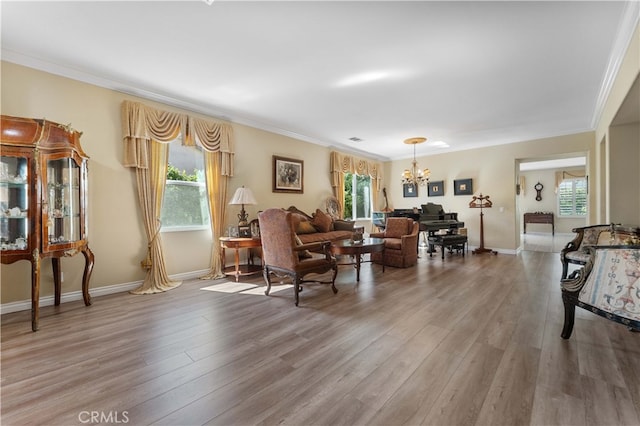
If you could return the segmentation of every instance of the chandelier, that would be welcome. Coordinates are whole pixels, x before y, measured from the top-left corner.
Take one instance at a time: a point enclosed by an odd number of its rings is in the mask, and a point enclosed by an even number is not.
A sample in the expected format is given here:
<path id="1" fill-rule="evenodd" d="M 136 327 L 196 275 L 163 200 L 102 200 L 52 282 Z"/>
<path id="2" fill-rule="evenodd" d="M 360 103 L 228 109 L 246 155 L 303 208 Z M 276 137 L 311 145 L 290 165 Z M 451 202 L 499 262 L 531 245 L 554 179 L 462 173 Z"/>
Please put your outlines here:
<path id="1" fill-rule="evenodd" d="M 402 175 L 402 184 L 413 184 L 423 186 L 429 182 L 430 170 L 426 169 L 423 170 L 418 167 L 416 159 L 415 149 L 416 145 L 425 142 L 427 139 L 423 137 L 417 137 L 413 138 L 405 139 L 404 143 L 407 144 L 413 145 L 414 150 L 413 155 L 413 159 L 411 169 L 405 169 Z"/>

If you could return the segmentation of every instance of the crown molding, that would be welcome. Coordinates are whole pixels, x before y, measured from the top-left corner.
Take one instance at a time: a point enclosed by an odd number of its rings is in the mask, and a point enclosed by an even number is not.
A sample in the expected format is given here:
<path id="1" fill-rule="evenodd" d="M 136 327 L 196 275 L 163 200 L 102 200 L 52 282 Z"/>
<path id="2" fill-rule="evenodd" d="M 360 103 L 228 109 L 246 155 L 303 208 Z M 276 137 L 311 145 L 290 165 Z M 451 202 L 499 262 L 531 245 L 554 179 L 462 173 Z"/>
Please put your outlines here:
<path id="1" fill-rule="evenodd" d="M 591 124 L 592 129 L 596 129 L 600 120 L 615 80 L 619 72 L 622 62 L 631 42 L 634 32 L 640 21 L 640 1 L 630 1 L 626 3 L 621 22 L 613 47 L 596 102 L 592 119 Z"/>
<path id="2" fill-rule="evenodd" d="M 221 111 L 210 107 L 135 86 L 130 83 L 104 78 L 88 72 L 44 60 L 3 48 L 0 55 L 3 61 L 12 63 L 85 83 L 125 94 L 134 96 L 193 112 L 203 114 L 217 119 L 247 126 L 321 146 L 332 147 L 378 161 L 389 161 L 387 157 L 377 156 L 371 152 L 355 150 L 335 142 L 329 142 L 316 138 L 294 132 L 239 115 Z"/>

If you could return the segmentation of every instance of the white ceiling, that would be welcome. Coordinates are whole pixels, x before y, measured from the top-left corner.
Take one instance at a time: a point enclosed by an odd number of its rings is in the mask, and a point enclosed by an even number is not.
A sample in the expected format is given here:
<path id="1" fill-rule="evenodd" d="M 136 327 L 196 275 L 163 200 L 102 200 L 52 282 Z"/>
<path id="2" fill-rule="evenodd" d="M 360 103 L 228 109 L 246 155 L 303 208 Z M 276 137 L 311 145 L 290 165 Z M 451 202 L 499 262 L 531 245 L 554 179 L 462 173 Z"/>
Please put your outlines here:
<path id="1" fill-rule="evenodd" d="M 209 6 L 203 1 L 86 2 L 16 2 L 1 1 L 2 59 L 154 100 L 382 160 L 412 157 L 412 147 L 401 142 L 408 137 L 425 136 L 429 141 L 416 147 L 419 156 L 593 130 L 610 82 L 638 19 L 638 3 L 617 1 L 463 2 L 401 1 L 288 1 L 274 2 L 216 1 Z M 444 141 L 449 147 L 438 146 L 437 141 Z M 353 137 L 362 139 L 361 143 L 348 140 Z"/>

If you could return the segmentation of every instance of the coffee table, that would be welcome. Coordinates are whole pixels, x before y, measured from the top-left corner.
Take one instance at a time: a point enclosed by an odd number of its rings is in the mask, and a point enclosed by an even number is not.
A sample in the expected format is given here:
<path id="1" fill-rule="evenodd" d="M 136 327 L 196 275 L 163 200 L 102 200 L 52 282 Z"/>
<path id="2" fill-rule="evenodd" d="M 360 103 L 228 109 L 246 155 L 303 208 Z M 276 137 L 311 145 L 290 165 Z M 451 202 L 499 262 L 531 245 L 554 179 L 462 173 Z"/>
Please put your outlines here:
<path id="1" fill-rule="evenodd" d="M 356 278 L 359 283 L 361 263 L 365 262 L 363 259 L 363 255 L 367 253 L 384 252 L 384 239 L 378 238 L 365 238 L 361 241 L 355 242 L 351 240 L 341 240 L 332 242 L 331 247 L 332 254 L 337 255 L 349 255 L 353 257 L 355 261 L 348 263 L 339 263 L 339 265 L 354 265 L 356 269 Z M 383 262 L 382 269 L 384 273 L 385 266 Z"/>

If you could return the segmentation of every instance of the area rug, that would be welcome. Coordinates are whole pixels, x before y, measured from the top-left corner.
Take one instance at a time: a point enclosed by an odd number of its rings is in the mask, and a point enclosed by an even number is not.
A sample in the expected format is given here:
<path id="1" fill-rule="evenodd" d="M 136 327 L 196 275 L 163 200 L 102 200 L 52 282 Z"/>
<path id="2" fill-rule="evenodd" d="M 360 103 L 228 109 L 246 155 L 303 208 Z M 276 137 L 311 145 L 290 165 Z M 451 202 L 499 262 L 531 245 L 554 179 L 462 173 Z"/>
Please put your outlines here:
<path id="1" fill-rule="evenodd" d="M 229 293 L 234 293 L 258 295 L 264 295 L 264 291 L 266 290 L 266 286 L 258 286 L 254 284 L 235 282 L 225 282 L 220 284 L 216 284 L 201 288 L 201 290 Z M 272 285 L 270 294 L 288 289 L 294 286 L 290 284 L 283 285 Z"/>
<path id="2" fill-rule="evenodd" d="M 212 291 L 228 293 L 236 293 L 257 287 L 255 284 L 242 283 L 238 282 L 224 282 L 226 283 L 217 284 L 201 288 L 201 290 L 205 290 Z"/>
<path id="3" fill-rule="evenodd" d="M 245 294 L 264 295 L 264 291 L 266 290 L 266 286 L 260 286 L 255 288 L 241 292 L 241 294 Z M 293 285 L 289 284 L 285 284 L 287 285 L 272 285 L 270 292 L 270 294 L 281 291 L 291 288 L 293 288 Z"/>

